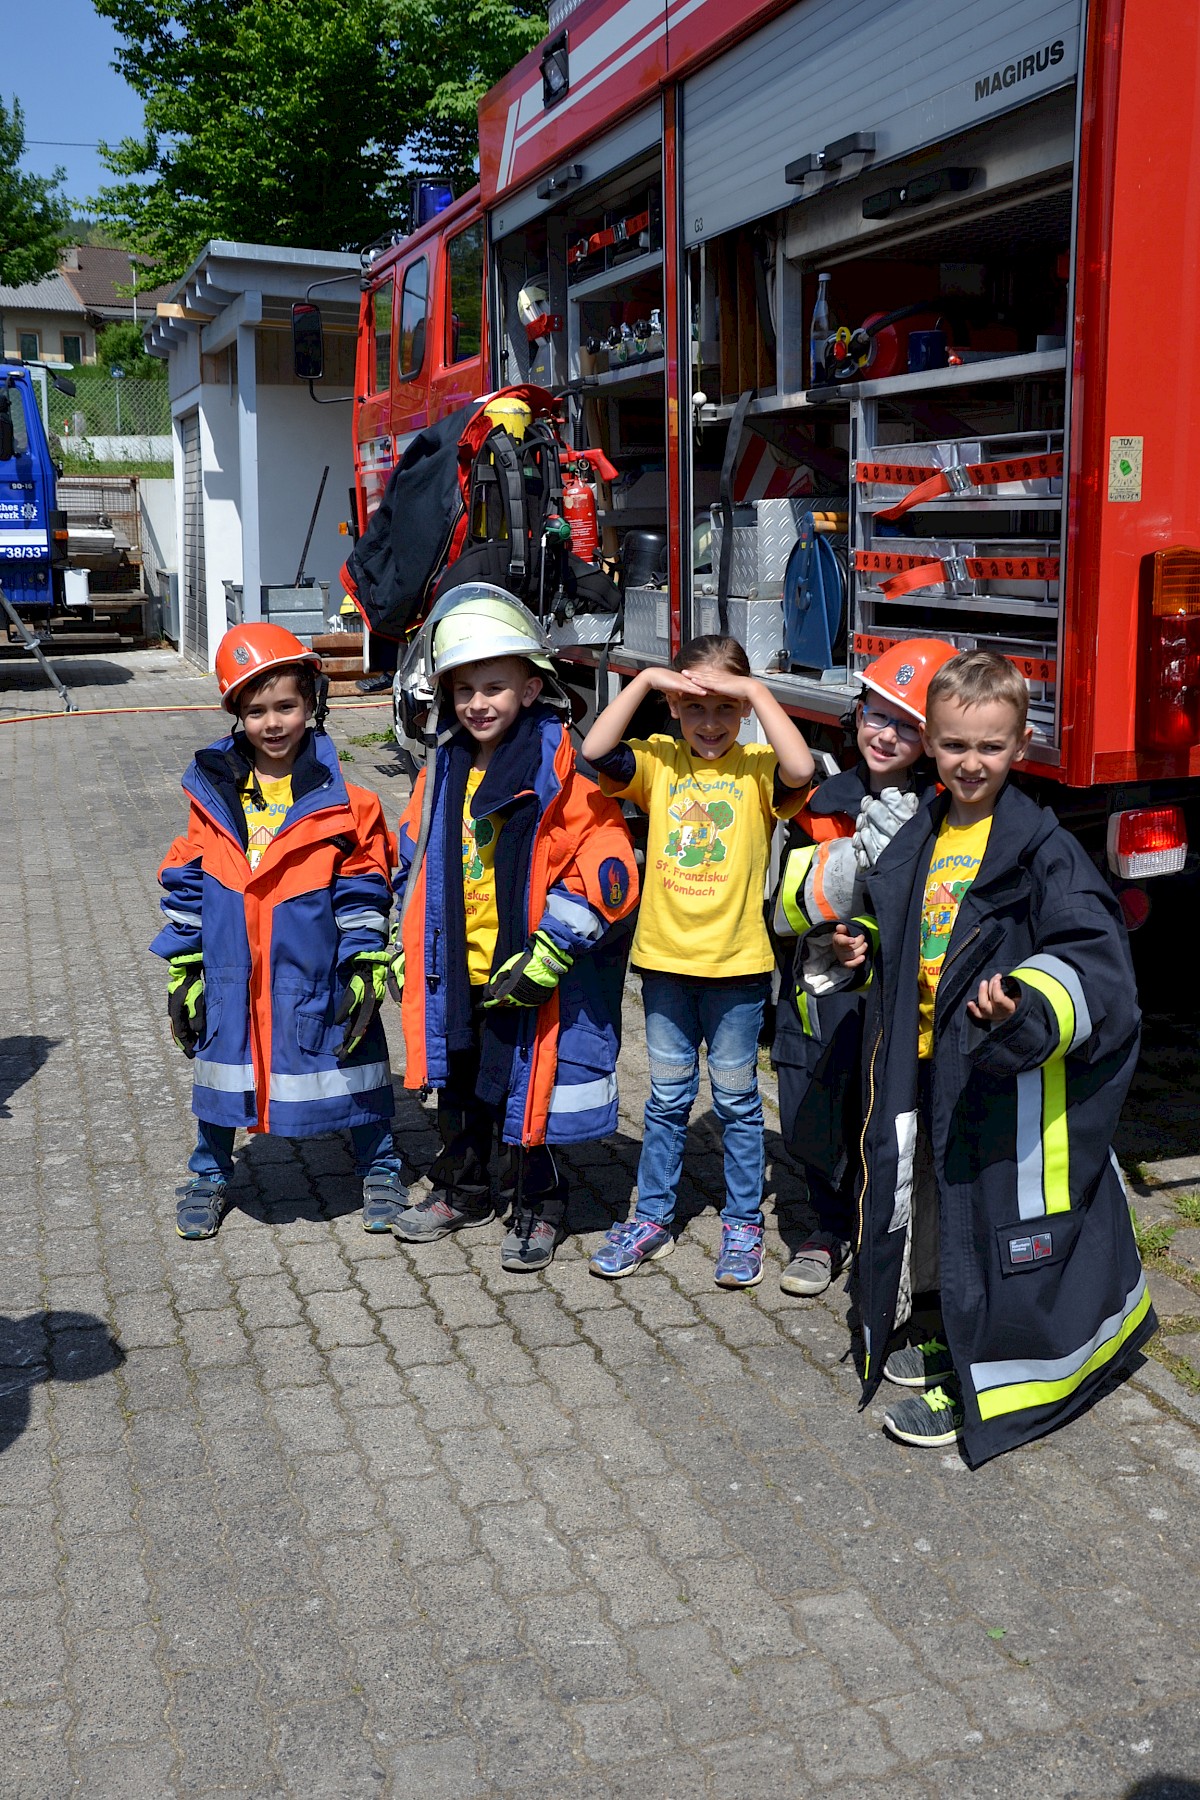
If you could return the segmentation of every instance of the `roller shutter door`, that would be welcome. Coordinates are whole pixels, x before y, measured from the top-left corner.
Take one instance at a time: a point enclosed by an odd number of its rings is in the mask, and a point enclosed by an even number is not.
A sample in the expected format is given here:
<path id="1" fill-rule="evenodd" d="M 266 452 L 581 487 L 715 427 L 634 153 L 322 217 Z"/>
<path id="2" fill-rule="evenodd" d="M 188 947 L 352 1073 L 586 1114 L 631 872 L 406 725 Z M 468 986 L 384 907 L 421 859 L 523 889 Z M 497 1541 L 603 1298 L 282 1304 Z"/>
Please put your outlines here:
<path id="1" fill-rule="evenodd" d="M 183 600 L 182 647 L 184 655 L 207 669 L 209 665 L 208 626 L 199 413 L 191 412 L 180 420 L 183 467 Z"/>
<path id="2" fill-rule="evenodd" d="M 685 240 L 692 244 L 791 204 L 803 191 L 783 179 L 786 164 L 859 130 L 875 132 L 872 168 L 992 118 L 1074 79 L 1080 55 L 1081 0 L 804 0 L 684 84 L 682 168 Z"/>

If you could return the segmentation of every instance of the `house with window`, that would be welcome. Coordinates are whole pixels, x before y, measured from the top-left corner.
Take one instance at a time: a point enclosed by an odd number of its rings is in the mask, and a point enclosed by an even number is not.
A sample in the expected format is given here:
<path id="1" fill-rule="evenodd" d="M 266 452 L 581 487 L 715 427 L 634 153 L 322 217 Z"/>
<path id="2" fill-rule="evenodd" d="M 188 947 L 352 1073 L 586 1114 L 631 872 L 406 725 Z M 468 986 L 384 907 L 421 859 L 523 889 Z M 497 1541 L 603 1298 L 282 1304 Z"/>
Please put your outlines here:
<path id="1" fill-rule="evenodd" d="M 39 281 L 8 287 L 0 286 L 0 328 L 3 334 L 0 356 L 31 362 L 63 363 L 76 366 L 96 362 L 96 335 L 111 321 L 150 321 L 157 303 L 168 295 L 165 286 L 134 296 L 119 290 L 130 285 L 145 260 L 107 246 L 71 245 L 63 247 L 58 270 Z"/>

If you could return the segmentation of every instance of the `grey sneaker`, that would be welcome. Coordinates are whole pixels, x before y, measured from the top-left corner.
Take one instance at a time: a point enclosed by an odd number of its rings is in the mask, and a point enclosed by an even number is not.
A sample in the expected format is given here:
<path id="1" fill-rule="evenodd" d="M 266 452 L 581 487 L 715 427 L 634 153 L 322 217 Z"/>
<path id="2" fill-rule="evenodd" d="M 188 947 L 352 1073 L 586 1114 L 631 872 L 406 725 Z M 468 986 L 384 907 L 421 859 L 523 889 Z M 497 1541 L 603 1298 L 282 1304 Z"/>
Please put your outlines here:
<path id="1" fill-rule="evenodd" d="M 800 1296 L 815 1296 L 825 1291 L 846 1266 L 851 1252 L 850 1244 L 829 1232 L 821 1231 L 809 1237 L 799 1248 L 779 1279 L 783 1292 Z"/>
<path id="2" fill-rule="evenodd" d="M 897 1440 L 916 1447 L 929 1448 L 942 1447 L 953 1443 L 962 1437 L 965 1418 L 964 1406 L 957 1385 L 946 1384 L 909 1397 L 884 1413 L 884 1428 Z"/>
<path id="3" fill-rule="evenodd" d="M 898 1386 L 928 1390 L 954 1375 L 954 1368 L 947 1343 L 936 1334 L 925 1341 L 894 1350 L 885 1361 L 883 1375 L 886 1380 Z"/>
<path id="4" fill-rule="evenodd" d="M 410 1242 L 430 1242 L 461 1229 L 487 1225 L 496 1215 L 489 1196 L 469 1196 L 447 1189 L 434 1189 L 423 1199 L 398 1214 L 391 1222 L 391 1230 L 397 1237 Z"/>
<path id="5" fill-rule="evenodd" d="M 400 1171 L 383 1167 L 377 1167 L 368 1171 L 363 1183 L 362 1227 L 369 1233 L 387 1233 L 408 1207 L 408 1188 Z"/>
<path id="6" fill-rule="evenodd" d="M 515 1216 L 501 1244 L 501 1266 L 506 1270 L 514 1272 L 532 1272 L 546 1267 L 552 1260 L 559 1241 L 559 1229 L 553 1224 L 533 1212 Z"/>

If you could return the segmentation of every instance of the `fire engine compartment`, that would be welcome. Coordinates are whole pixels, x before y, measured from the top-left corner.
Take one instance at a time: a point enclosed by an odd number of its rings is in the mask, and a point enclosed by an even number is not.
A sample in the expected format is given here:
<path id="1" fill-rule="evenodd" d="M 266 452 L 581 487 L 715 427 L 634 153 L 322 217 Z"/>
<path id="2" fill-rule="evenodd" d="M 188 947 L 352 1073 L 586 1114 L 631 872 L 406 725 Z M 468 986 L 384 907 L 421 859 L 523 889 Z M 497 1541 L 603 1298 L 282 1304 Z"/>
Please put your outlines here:
<path id="1" fill-rule="evenodd" d="M 630 566 L 619 661 L 629 666 L 671 654 L 666 553 L 647 575 L 644 534 L 667 541 L 669 440 L 664 346 L 679 344 L 683 578 L 681 633 L 728 625 L 785 703 L 810 717 L 833 719 L 845 708 L 857 672 L 887 643 L 922 634 L 1006 651 L 1029 679 L 1036 755 L 1054 762 L 1061 732 L 1062 596 L 1066 590 L 1065 453 L 1069 430 L 1070 300 L 1078 126 L 1073 62 L 1057 86 L 957 131 L 876 162 L 870 132 L 850 132 L 827 169 L 788 164 L 789 204 L 704 236 L 702 221 L 736 206 L 717 140 L 688 162 L 692 87 L 712 112 L 724 62 L 740 58 L 731 158 L 746 157 L 746 67 L 769 56 L 782 17 L 679 89 L 682 253 L 678 282 L 665 281 L 659 107 L 575 153 L 579 156 L 494 212 L 496 381 L 532 380 L 567 392 L 572 441 L 603 449 L 621 475 L 598 493 L 603 552 Z M 808 516 L 834 552 L 841 590 L 824 634 L 787 633 L 784 622 L 812 598 L 788 569 L 788 554 Z M 809 329 L 820 274 L 827 272 L 835 325 L 870 334 L 867 364 L 849 380 L 811 379 Z M 720 475 L 738 396 L 749 397 L 736 454 L 730 591 L 719 597 Z M 906 494 L 944 468 L 946 490 L 905 506 Z M 692 165 L 716 183 L 718 206 L 687 186 Z"/>

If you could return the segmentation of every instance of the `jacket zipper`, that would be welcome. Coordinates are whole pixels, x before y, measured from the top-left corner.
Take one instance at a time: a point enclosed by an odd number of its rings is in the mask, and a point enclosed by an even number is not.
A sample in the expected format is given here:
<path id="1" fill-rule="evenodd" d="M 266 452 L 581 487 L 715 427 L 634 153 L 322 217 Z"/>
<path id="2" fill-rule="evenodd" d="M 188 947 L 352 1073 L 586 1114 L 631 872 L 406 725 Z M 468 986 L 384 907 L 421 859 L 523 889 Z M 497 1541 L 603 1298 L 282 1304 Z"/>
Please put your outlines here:
<path id="1" fill-rule="evenodd" d="M 971 931 L 966 939 L 954 950 L 953 954 L 943 960 L 941 971 L 938 978 L 938 993 L 941 989 L 941 985 L 947 969 L 954 961 L 958 959 L 980 933 L 981 928 L 978 924 Z M 933 1012 L 934 1016 L 930 1025 L 936 1025 L 936 1006 L 937 1002 L 935 993 Z"/>
<path id="2" fill-rule="evenodd" d="M 427 987 L 430 993 L 436 992 L 439 978 L 436 971 L 438 944 L 440 933 L 440 927 L 434 927 L 431 948 L 430 965 L 426 975 Z"/>

